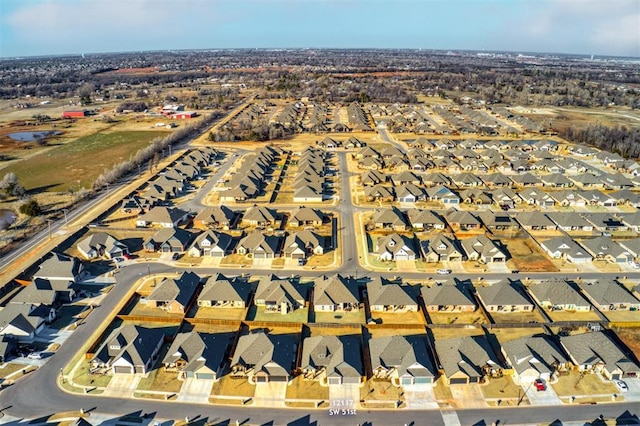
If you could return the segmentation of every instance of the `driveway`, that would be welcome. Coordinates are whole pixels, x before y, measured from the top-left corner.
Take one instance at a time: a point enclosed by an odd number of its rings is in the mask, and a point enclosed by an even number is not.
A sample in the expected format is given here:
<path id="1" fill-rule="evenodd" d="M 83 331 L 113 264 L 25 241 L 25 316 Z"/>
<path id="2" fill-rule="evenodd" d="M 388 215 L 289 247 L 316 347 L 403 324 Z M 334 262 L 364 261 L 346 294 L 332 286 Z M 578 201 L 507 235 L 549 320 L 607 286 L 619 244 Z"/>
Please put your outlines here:
<path id="1" fill-rule="evenodd" d="M 252 268 L 261 269 L 271 269 L 273 259 L 259 259 L 253 258 Z"/>
<path id="2" fill-rule="evenodd" d="M 527 397 L 529 400 L 531 405 L 563 405 L 561 400 L 555 391 L 552 386 L 547 383 L 547 389 L 544 391 L 538 391 L 533 384 L 533 381 L 522 381 L 521 386 L 525 392 Z"/>
<path id="3" fill-rule="evenodd" d="M 619 393 L 624 397 L 626 401 L 633 402 L 640 401 L 640 378 L 626 378 L 622 380 L 628 385 L 628 391 L 625 393 Z"/>
<path id="4" fill-rule="evenodd" d="M 287 382 L 269 382 L 267 383 L 257 383 L 256 386 L 253 400 L 254 402 L 253 406 L 280 408 L 285 407 L 285 400 L 286 396 Z"/>
<path id="5" fill-rule="evenodd" d="M 360 388 L 358 384 L 343 384 L 341 385 L 329 385 L 329 395 L 330 407 L 335 408 L 344 408 L 346 409 L 351 408 L 356 409 L 359 407 L 360 395 Z"/>
<path id="6" fill-rule="evenodd" d="M 133 394 L 136 390 L 141 377 L 140 375 L 122 374 L 114 374 L 108 385 L 102 395 L 123 398 L 133 398 Z"/>
<path id="7" fill-rule="evenodd" d="M 467 385 L 451 385 L 450 388 L 453 399 L 458 403 L 460 408 L 479 408 L 488 407 L 479 384 L 469 384 Z"/>
<path id="8" fill-rule="evenodd" d="M 410 409 L 433 409 L 439 407 L 436 400 L 432 384 L 416 384 L 412 385 L 403 386 L 404 396 L 406 406 Z"/>
<path id="9" fill-rule="evenodd" d="M 486 266 L 489 272 L 496 273 L 510 273 L 511 269 L 507 267 L 507 266 L 506 262 L 497 262 L 493 263 L 487 263 Z"/>
<path id="10" fill-rule="evenodd" d="M 177 397 L 176 401 L 183 402 L 201 403 L 205 404 L 209 402 L 209 398 L 214 381 L 210 380 L 190 378 L 186 378 Z"/>

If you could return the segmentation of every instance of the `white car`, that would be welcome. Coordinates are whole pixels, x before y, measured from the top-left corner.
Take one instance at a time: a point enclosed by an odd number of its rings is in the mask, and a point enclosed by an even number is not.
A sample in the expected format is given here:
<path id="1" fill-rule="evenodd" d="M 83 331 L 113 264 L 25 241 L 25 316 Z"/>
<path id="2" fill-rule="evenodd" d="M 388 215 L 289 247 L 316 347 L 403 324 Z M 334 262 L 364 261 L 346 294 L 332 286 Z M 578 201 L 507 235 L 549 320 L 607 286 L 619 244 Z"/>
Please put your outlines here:
<path id="1" fill-rule="evenodd" d="M 640 269 L 640 263 L 636 262 L 631 262 L 630 264 L 632 268 L 636 269 Z"/>
<path id="2" fill-rule="evenodd" d="M 41 353 L 37 352 L 33 352 L 29 354 L 28 353 L 27 358 L 30 359 L 38 360 L 42 359 L 42 357 Z"/>
<path id="3" fill-rule="evenodd" d="M 450 274 L 453 271 L 449 269 L 438 269 L 436 272 L 437 274 L 444 275 Z"/>
<path id="4" fill-rule="evenodd" d="M 620 380 L 614 380 L 614 383 L 620 392 L 626 392 L 628 391 L 628 387 L 626 383 L 624 381 Z"/>

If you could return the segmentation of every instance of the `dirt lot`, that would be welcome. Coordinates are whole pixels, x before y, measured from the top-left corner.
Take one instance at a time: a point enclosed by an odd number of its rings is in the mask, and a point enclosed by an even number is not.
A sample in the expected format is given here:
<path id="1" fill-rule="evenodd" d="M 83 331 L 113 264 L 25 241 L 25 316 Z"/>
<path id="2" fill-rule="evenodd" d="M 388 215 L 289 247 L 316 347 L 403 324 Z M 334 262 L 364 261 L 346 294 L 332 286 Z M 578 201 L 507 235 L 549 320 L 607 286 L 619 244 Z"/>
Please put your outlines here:
<path id="1" fill-rule="evenodd" d="M 556 272 L 557 268 L 542 252 L 538 246 L 532 241 L 528 239 L 503 239 L 502 242 L 506 245 L 511 257 L 508 263 L 512 264 L 512 269 L 520 270 L 522 272 Z"/>
<path id="2" fill-rule="evenodd" d="M 635 354 L 636 358 L 640 359 L 640 328 L 620 328 L 616 329 L 616 333 L 619 337 L 631 351 Z"/>

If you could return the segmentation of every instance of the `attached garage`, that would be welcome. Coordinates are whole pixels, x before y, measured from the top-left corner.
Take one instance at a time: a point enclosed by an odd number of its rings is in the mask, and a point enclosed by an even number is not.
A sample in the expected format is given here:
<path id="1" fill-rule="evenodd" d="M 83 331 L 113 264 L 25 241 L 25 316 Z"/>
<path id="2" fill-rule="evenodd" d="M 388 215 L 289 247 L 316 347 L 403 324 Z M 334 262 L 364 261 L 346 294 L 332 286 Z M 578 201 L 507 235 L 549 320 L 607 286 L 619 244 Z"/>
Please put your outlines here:
<path id="1" fill-rule="evenodd" d="M 267 259 L 267 254 L 264 252 L 254 252 L 253 255 L 254 259 Z"/>
<path id="2" fill-rule="evenodd" d="M 131 367 L 127 366 L 114 366 L 113 369 L 115 374 L 131 374 L 133 373 Z"/>
<path id="3" fill-rule="evenodd" d="M 288 380 L 288 376 L 272 376 L 268 378 L 268 381 L 275 382 L 287 382 Z"/>
<path id="4" fill-rule="evenodd" d="M 331 385 L 338 385 L 342 384 L 342 379 L 339 377 L 332 377 L 328 378 L 328 384 Z"/>
<path id="5" fill-rule="evenodd" d="M 400 379 L 400 385 L 403 386 L 410 385 L 414 384 L 414 381 L 412 377 L 405 377 Z"/>
<path id="6" fill-rule="evenodd" d="M 449 380 L 449 384 L 453 385 L 458 384 L 467 384 L 469 383 L 469 379 L 465 378 L 450 378 Z"/>
<path id="7" fill-rule="evenodd" d="M 144 374 L 146 373 L 146 370 L 144 366 L 135 366 L 135 373 Z"/>
<path id="8" fill-rule="evenodd" d="M 215 378 L 215 377 L 214 373 L 196 373 L 196 377 L 194 378 L 201 380 L 214 380 Z"/>
<path id="9" fill-rule="evenodd" d="M 430 384 L 433 382 L 432 378 L 428 377 L 416 377 L 414 381 L 415 384 Z"/>
<path id="10" fill-rule="evenodd" d="M 262 375 L 260 376 L 256 375 L 255 378 L 255 382 L 258 383 L 268 383 L 269 381 L 269 380 L 268 376 L 264 376 Z"/>

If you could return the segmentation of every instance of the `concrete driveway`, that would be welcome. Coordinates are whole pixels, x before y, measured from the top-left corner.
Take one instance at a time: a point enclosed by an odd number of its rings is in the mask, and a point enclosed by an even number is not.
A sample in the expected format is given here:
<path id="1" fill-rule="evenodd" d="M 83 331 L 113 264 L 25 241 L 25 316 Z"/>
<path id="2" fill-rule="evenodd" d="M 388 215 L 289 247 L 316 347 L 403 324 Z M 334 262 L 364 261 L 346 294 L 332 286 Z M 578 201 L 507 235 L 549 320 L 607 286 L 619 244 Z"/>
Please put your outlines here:
<path id="1" fill-rule="evenodd" d="M 258 259 L 254 258 L 252 264 L 252 268 L 261 269 L 271 269 L 273 259 Z"/>
<path id="2" fill-rule="evenodd" d="M 287 382 L 270 382 L 266 383 L 257 383 L 256 386 L 253 400 L 254 402 L 253 406 L 264 407 L 280 408 L 285 407 L 286 390 L 287 388 Z"/>
<path id="3" fill-rule="evenodd" d="M 102 395 L 105 396 L 110 396 L 124 398 L 132 398 L 135 391 L 141 378 L 141 375 L 121 374 L 114 374 L 108 385 Z"/>
<path id="4" fill-rule="evenodd" d="M 563 405 L 561 400 L 551 385 L 547 381 L 547 387 L 545 391 L 538 391 L 534 385 L 533 386 L 533 381 L 522 381 L 521 386 L 525 392 L 527 397 L 529 400 L 531 405 Z"/>
<path id="5" fill-rule="evenodd" d="M 624 393 L 618 393 L 625 398 L 625 400 L 631 402 L 640 401 L 640 378 L 626 378 L 622 380 L 628 385 L 628 391 Z"/>
<path id="6" fill-rule="evenodd" d="M 458 403 L 460 408 L 479 408 L 488 407 L 479 384 L 468 384 L 466 385 L 451 385 L 450 388 L 453 399 Z"/>
<path id="7" fill-rule="evenodd" d="M 190 378 L 186 378 L 177 397 L 177 401 L 181 402 L 204 403 L 209 403 L 209 398 L 214 381 L 210 380 Z"/>
<path id="8" fill-rule="evenodd" d="M 416 384 L 410 385 L 403 386 L 404 397 L 407 408 L 412 409 L 434 409 L 439 407 L 436 400 L 432 384 Z"/>
<path id="9" fill-rule="evenodd" d="M 343 384 L 341 385 L 329 385 L 329 395 L 330 407 L 337 408 L 343 408 L 347 409 L 351 408 L 355 409 L 359 407 L 360 395 L 360 388 L 358 384 Z"/>

